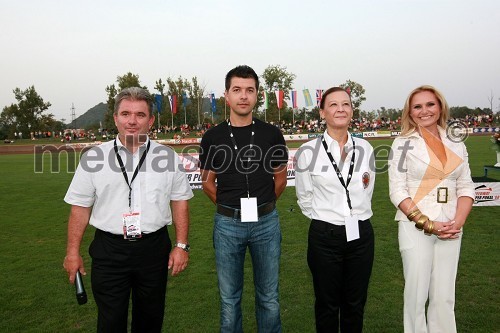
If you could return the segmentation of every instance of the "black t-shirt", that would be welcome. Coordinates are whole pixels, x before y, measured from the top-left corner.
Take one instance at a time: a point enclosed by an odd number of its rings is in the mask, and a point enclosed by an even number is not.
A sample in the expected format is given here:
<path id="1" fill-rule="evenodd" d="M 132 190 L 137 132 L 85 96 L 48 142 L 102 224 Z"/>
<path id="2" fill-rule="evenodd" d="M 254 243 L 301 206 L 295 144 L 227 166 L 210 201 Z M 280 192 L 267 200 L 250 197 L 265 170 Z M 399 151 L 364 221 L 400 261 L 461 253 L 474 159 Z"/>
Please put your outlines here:
<path id="1" fill-rule="evenodd" d="M 231 127 L 238 149 L 236 150 L 231 140 L 227 120 L 204 133 L 200 147 L 200 169 L 211 170 L 217 174 L 217 187 L 216 202 L 224 205 L 240 208 L 240 198 L 247 197 L 247 187 L 251 197 L 256 197 L 259 205 L 276 199 L 274 189 L 273 168 L 288 162 L 288 153 L 284 138 L 278 128 L 254 118 L 255 124 L 242 127 Z M 250 149 L 252 126 L 254 130 L 254 146 Z M 246 176 L 248 174 L 248 187 Z"/>

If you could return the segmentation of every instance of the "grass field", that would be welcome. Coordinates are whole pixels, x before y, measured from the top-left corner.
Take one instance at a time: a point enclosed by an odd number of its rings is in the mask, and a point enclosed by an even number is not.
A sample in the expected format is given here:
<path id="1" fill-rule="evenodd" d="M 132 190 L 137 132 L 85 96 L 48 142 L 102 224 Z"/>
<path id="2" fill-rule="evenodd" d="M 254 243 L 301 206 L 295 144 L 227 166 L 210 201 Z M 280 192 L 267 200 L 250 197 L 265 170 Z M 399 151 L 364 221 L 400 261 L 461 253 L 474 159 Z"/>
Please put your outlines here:
<path id="1" fill-rule="evenodd" d="M 0 160 L 0 229 L 0 332 L 94 332 L 96 323 L 96 308 L 91 292 L 89 274 L 84 279 L 90 301 L 80 307 L 75 300 L 74 289 L 68 282 L 61 263 L 65 254 L 67 219 L 70 207 L 62 200 L 73 175 L 68 172 L 51 173 L 48 164 L 43 173 L 33 173 L 33 155 L 1 155 Z M 500 332 L 500 318 L 498 314 L 500 294 L 498 285 L 500 274 L 499 252 L 499 207 L 475 207 L 465 228 L 457 284 L 456 316 L 458 332 Z M 218 332 L 219 306 L 212 236 L 212 216 L 215 209 L 202 192 L 197 191 L 190 203 L 191 213 L 190 241 L 192 248 L 189 268 L 178 277 L 169 278 L 164 332 Z M 378 173 L 373 202 L 376 249 L 374 266 L 365 314 L 365 332 L 402 332 L 403 277 L 397 238 L 397 225 L 393 220 L 395 209 L 389 201 L 387 173 Z M 312 281 L 306 261 L 308 220 L 302 215 L 296 203 L 294 188 L 289 187 L 278 203 L 283 234 L 280 291 L 284 332 L 314 332 Z M 482 176 L 482 165 L 495 163 L 495 154 L 490 150 L 489 137 L 471 137 L 466 141 L 473 176 Z M 243 304 L 244 328 L 246 332 L 256 332 L 254 316 L 253 291 L 250 260 L 246 260 Z M 89 272 L 90 261 L 87 251 L 94 230 L 88 228 L 81 250 Z M 375 146 L 390 144 L 390 140 L 370 141 Z"/>

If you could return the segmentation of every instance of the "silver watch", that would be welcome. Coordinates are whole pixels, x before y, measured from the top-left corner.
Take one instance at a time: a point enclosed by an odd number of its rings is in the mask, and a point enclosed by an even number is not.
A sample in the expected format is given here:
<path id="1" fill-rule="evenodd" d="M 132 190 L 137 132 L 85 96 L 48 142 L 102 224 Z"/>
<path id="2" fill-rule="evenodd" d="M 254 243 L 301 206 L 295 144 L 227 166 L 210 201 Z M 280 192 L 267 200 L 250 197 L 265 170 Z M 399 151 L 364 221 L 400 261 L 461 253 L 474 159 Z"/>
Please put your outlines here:
<path id="1" fill-rule="evenodd" d="M 190 246 L 189 244 L 181 243 L 176 243 L 175 242 L 174 247 L 178 247 L 182 249 L 186 252 L 189 252 L 190 250 Z"/>

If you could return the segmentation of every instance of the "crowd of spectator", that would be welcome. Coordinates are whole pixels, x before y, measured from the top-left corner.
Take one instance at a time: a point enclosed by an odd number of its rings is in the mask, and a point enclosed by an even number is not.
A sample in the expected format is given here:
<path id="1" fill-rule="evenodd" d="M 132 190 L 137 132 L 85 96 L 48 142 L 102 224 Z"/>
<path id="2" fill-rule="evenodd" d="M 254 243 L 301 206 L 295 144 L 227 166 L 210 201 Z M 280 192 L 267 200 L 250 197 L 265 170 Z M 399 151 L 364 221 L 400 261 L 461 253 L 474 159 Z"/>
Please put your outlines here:
<path id="1" fill-rule="evenodd" d="M 462 121 L 468 127 L 476 128 L 479 127 L 492 127 L 500 125 L 500 114 L 498 113 L 495 115 L 490 115 L 492 114 L 487 115 L 483 115 L 471 116 L 467 115 L 464 119 L 454 119 L 457 120 Z"/>
<path id="2" fill-rule="evenodd" d="M 49 138 L 54 138 L 62 142 L 70 142 L 80 140 L 86 140 L 90 141 L 115 139 L 114 132 L 104 129 L 99 131 L 79 129 L 67 129 L 64 131 L 31 131 L 27 137 L 20 131 L 14 133 L 14 140 L 27 139 L 35 140 Z M 150 139 L 158 139 L 160 136 L 180 139 L 193 136 L 193 132 L 196 137 L 202 137 L 205 132 L 216 124 L 205 122 L 205 123 L 192 126 L 185 124 L 178 126 L 171 126 L 165 125 L 160 127 L 160 129 L 153 127 L 150 132 Z M 399 131 L 401 128 L 401 120 L 399 116 L 397 119 L 388 119 L 383 117 L 374 119 L 370 119 L 363 117 L 352 120 L 349 130 L 353 132 L 374 131 Z M 302 120 L 298 120 L 293 123 L 284 121 L 280 123 L 271 121 L 270 123 L 281 128 L 283 134 L 322 133 L 325 129 L 325 123 L 318 119 L 310 119 L 306 121 Z M 459 121 L 469 128 L 488 127 L 500 127 L 500 112 L 495 115 L 468 115 L 464 118 L 452 118 L 448 121 Z"/>
<path id="3" fill-rule="evenodd" d="M 382 117 L 374 119 L 363 118 L 351 119 L 350 131 L 354 132 L 375 131 L 381 131 L 385 130 L 390 131 L 399 131 L 401 128 L 401 118 L 399 117 L 393 120 Z M 325 123 L 317 119 L 312 119 L 307 121 L 301 120 L 294 123 L 287 123 L 284 121 L 281 122 L 281 126 L 279 126 L 284 134 L 292 134 L 324 132 L 325 128 Z M 450 118 L 450 121 L 459 121 L 469 128 L 486 127 L 496 127 L 500 126 L 500 114 L 493 115 L 483 114 L 485 115 L 471 116 L 467 116 L 464 118 Z M 270 122 L 275 125 L 278 126 L 278 123 Z"/>

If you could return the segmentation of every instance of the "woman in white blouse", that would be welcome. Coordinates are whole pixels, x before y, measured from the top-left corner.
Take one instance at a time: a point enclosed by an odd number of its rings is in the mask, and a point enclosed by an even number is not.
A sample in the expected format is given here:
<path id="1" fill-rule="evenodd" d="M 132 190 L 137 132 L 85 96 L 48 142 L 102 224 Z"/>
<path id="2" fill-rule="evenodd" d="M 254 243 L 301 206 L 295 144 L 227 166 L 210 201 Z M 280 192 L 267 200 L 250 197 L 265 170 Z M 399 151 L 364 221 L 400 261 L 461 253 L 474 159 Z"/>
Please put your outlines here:
<path id="1" fill-rule="evenodd" d="M 374 256 L 374 236 L 372 226 L 369 219 L 372 215 L 371 202 L 375 179 L 373 152 L 371 145 L 365 140 L 351 136 L 348 130 L 353 114 L 350 95 L 342 88 L 334 87 L 324 91 L 320 105 L 320 116 L 326 123 L 327 128 L 323 136 L 302 145 L 296 155 L 296 192 L 299 205 L 304 215 L 311 219 L 308 237 L 307 261 L 312 274 L 315 297 L 316 332 L 339 332 L 339 327 L 341 332 L 362 332 L 364 308 Z"/>
<path id="2" fill-rule="evenodd" d="M 394 140 L 389 161 L 389 186 L 391 202 L 398 208 L 395 219 L 399 222 L 399 246 L 402 258 L 405 282 L 404 295 L 404 333 L 413 333 L 456 332 L 454 311 L 455 293 L 455 282 L 458 265 L 463 226 L 470 211 L 474 200 L 474 185 L 471 179 L 466 148 L 463 142 L 448 139 L 446 132 L 446 125 L 449 113 L 447 102 L 441 93 L 431 86 L 422 86 L 413 90 L 408 97 L 404 106 L 402 117 L 402 131 L 400 136 Z M 427 317 L 425 310 L 428 299 Z"/>

